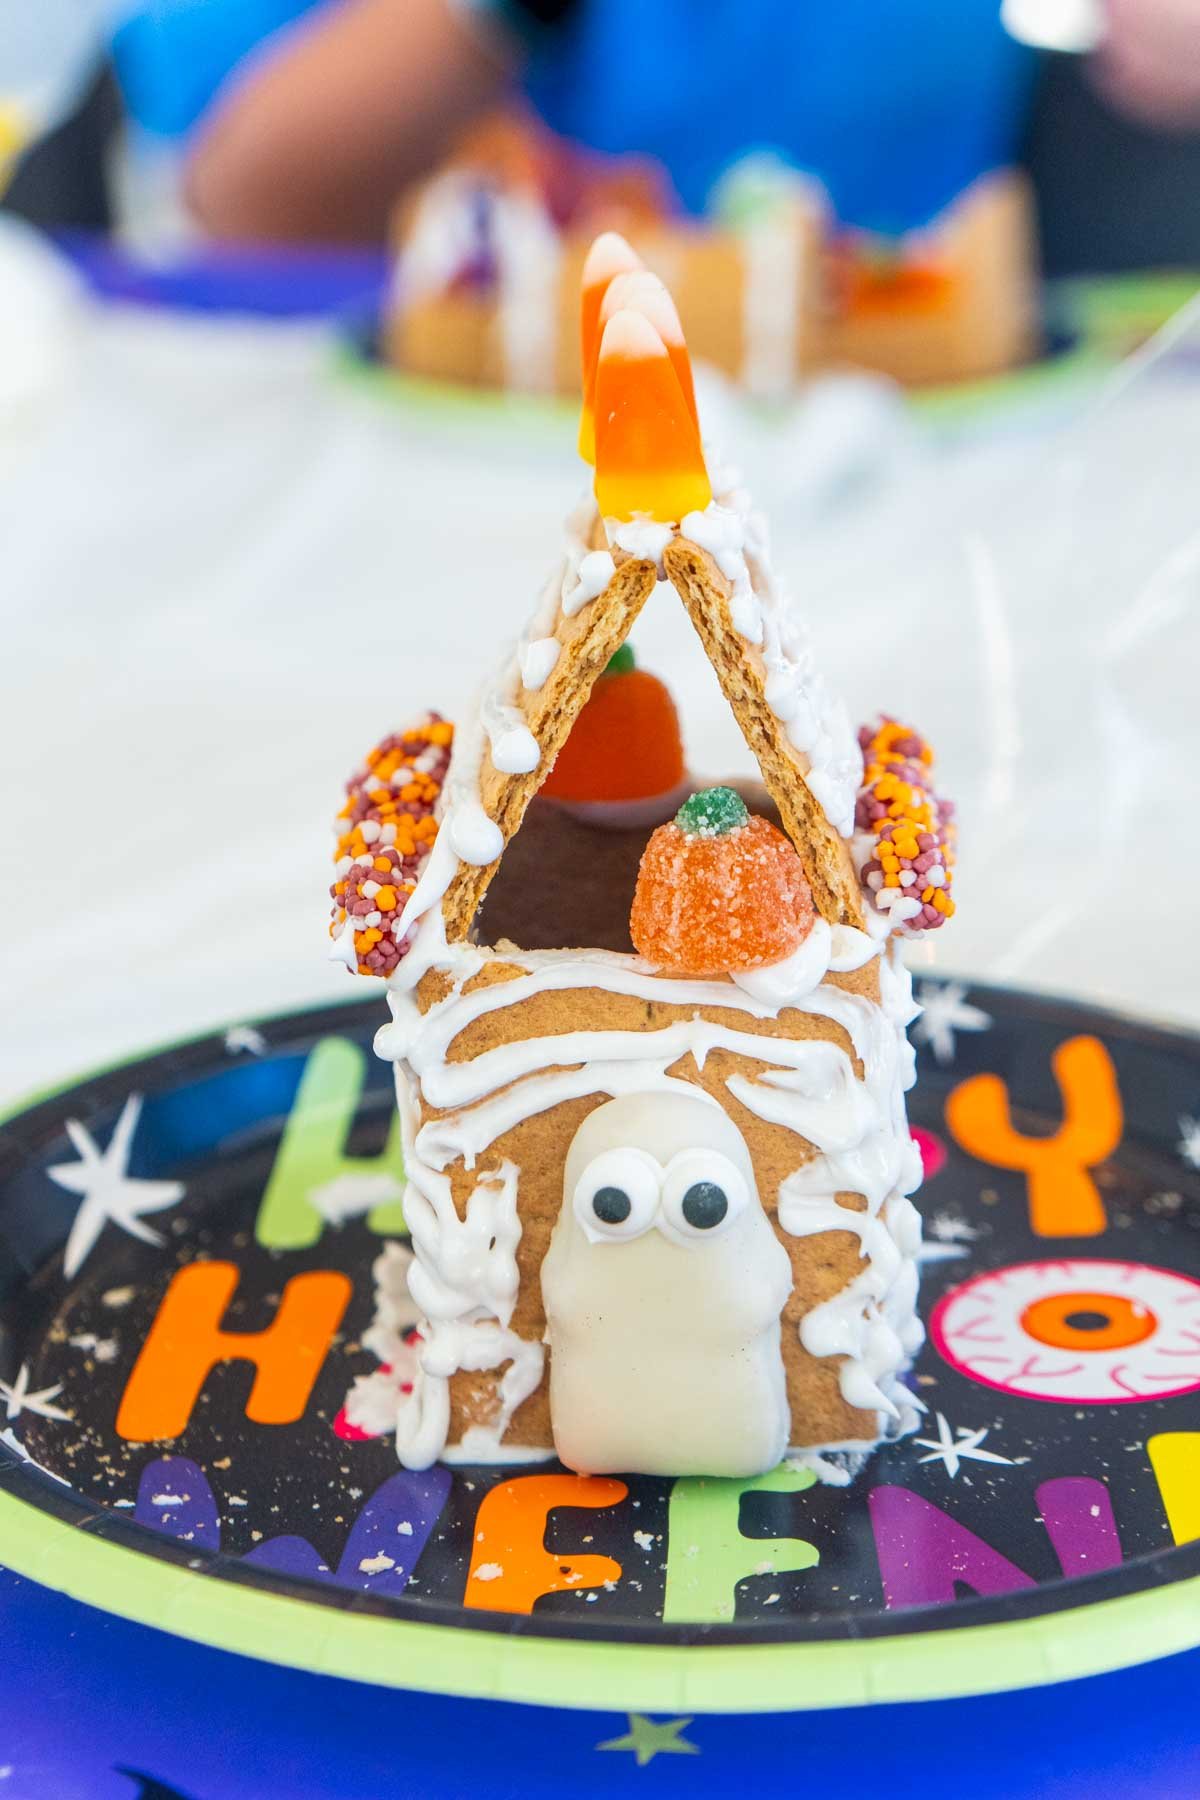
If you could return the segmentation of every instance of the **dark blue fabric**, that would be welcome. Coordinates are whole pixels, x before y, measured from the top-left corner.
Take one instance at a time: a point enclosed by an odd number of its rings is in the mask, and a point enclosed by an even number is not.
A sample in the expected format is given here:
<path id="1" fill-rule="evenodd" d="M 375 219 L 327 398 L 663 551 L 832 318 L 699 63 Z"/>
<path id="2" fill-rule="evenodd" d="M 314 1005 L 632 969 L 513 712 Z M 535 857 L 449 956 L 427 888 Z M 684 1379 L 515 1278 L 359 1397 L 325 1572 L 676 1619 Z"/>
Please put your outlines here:
<path id="1" fill-rule="evenodd" d="M 128 110 L 144 129 L 167 138 L 182 135 L 195 123 L 230 72 L 265 38 L 310 10 L 319 0 L 142 0 L 129 10 L 113 39 L 112 54 Z"/>
<path id="2" fill-rule="evenodd" d="M 1021 138 L 1037 60 L 1001 30 L 997 0 L 690 0 L 574 0 L 563 21 L 532 33 L 526 87 L 539 113 L 557 130 L 601 150 L 647 152 L 668 168 L 685 209 L 699 213 L 721 172 L 749 150 L 769 150 L 820 178 L 844 221 L 889 233 L 926 223 L 980 173 L 1012 160 Z M 315 0 L 144 0 L 114 38 L 114 58 L 131 113 L 148 130 L 175 136 L 190 128 L 231 69 L 264 38 L 310 9 Z M 458 0 L 462 3 L 512 16 L 508 0 Z"/>
<path id="3" fill-rule="evenodd" d="M 997 0 L 712 0 L 580 0 L 568 22 L 536 50 L 527 85 L 538 110 L 554 128 L 605 151 L 642 150 L 666 164 L 686 209 L 700 212 L 716 179 L 748 149 L 770 150 L 822 179 L 840 216 L 850 223 L 890 233 L 924 224 L 979 174 L 1014 159 L 1037 71 L 1035 56 L 1009 39 L 1000 26 Z"/>

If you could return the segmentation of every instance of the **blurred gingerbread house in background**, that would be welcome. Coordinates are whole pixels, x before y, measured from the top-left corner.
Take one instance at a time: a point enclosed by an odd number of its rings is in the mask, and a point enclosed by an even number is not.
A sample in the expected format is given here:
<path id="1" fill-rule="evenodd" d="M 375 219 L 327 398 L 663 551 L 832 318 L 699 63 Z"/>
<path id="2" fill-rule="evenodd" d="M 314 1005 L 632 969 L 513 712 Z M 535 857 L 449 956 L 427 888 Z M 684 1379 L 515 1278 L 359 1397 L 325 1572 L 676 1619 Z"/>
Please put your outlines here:
<path id="1" fill-rule="evenodd" d="M 981 177 L 926 229 L 894 240 L 839 228 L 818 183 L 770 158 L 750 157 L 723 178 L 708 218 L 683 216 L 660 169 L 640 157 L 604 157 L 569 144 L 522 114 L 502 112 L 472 132 L 446 166 L 402 198 L 394 225 L 395 274 L 384 332 L 386 355 L 397 368 L 422 377 L 515 391 L 574 394 L 581 381 L 575 301 L 587 247 L 598 230 L 621 231 L 675 296 L 693 353 L 762 399 L 782 397 L 808 374 L 843 365 L 874 370 L 909 385 L 945 383 L 995 374 L 1029 358 L 1038 342 L 1033 226 L 1025 183 L 1013 172 Z"/>

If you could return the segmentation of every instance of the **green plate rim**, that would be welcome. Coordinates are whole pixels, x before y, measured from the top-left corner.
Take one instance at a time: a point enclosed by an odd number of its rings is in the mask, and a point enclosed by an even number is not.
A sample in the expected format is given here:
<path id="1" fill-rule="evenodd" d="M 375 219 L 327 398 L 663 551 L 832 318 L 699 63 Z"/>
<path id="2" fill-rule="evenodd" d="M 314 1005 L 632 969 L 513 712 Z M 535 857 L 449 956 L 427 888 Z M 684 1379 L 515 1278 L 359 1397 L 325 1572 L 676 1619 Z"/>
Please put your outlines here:
<path id="1" fill-rule="evenodd" d="M 427 1693 L 595 1711 L 762 1713 L 971 1697 L 1109 1673 L 1200 1646 L 1200 1575 L 1157 1589 L 1060 1610 L 1041 1618 L 945 1628 L 875 1640 L 795 1644 L 658 1646 L 573 1641 L 399 1621 L 226 1582 L 104 1540 L 0 1492 L 0 1552 L 8 1569 L 89 1606 L 209 1647 L 317 1674 Z"/>

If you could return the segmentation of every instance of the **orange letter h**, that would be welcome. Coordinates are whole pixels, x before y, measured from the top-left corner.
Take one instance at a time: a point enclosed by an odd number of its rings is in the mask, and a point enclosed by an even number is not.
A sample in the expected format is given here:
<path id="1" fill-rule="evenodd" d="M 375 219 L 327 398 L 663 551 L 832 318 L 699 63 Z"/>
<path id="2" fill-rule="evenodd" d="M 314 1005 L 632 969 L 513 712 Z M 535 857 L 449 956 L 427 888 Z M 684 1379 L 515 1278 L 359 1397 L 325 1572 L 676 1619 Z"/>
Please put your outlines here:
<path id="1" fill-rule="evenodd" d="M 254 1365 L 256 1373 L 246 1409 L 246 1417 L 261 1424 L 286 1424 L 301 1417 L 349 1298 L 350 1280 L 341 1272 L 317 1271 L 297 1275 L 286 1284 L 274 1322 L 259 1332 L 222 1331 L 221 1321 L 238 1285 L 237 1266 L 226 1262 L 198 1262 L 184 1267 L 173 1277 L 127 1384 L 117 1416 L 117 1433 L 124 1438 L 139 1441 L 175 1438 L 185 1430 L 205 1381 L 216 1364 L 240 1359 Z"/>

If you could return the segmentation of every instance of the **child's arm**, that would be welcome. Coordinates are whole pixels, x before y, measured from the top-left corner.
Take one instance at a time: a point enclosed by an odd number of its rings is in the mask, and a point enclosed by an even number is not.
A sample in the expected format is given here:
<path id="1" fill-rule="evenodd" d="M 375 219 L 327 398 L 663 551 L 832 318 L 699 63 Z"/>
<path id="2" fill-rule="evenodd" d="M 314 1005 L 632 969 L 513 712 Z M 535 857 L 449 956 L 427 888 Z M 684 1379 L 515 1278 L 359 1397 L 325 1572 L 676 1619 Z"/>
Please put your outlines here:
<path id="1" fill-rule="evenodd" d="M 311 16 L 239 72 L 202 125 L 186 173 L 189 205 L 212 233 L 228 238 L 372 241 L 382 238 L 397 191 L 438 157 L 461 127 L 497 94 L 507 77 L 504 46 L 489 50 L 448 0 L 344 0 Z"/>

